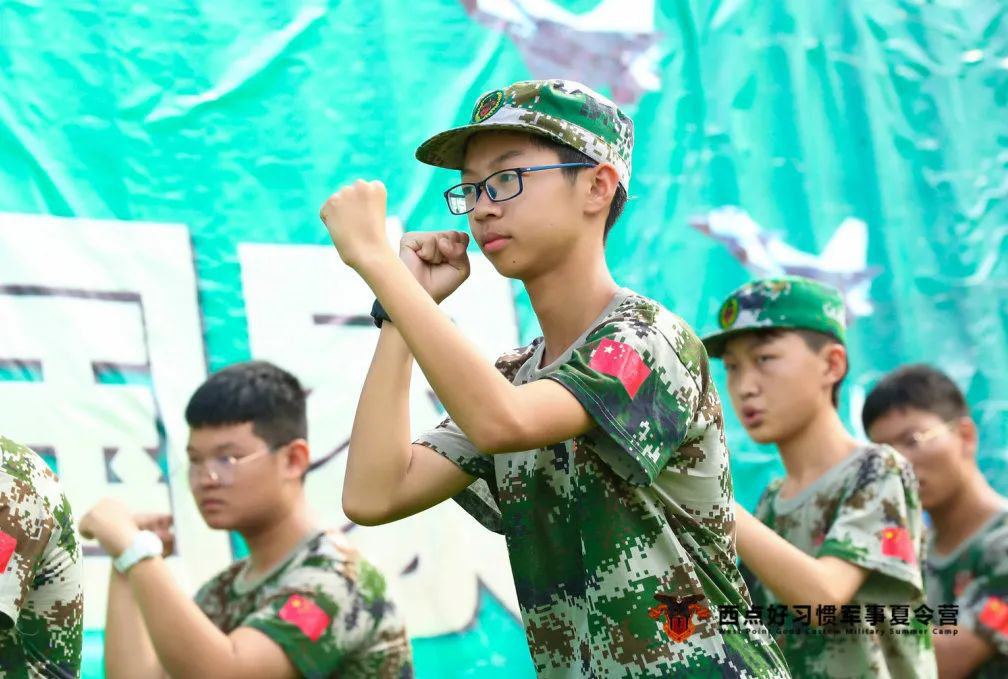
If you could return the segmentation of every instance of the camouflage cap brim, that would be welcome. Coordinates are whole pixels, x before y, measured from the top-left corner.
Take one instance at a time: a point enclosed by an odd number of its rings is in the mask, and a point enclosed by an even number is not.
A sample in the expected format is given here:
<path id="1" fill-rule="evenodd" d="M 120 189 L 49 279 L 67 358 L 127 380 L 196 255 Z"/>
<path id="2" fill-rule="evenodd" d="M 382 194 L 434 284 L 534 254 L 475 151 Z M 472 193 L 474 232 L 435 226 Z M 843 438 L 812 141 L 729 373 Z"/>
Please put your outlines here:
<path id="1" fill-rule="evenodd" d="M 805 330 L 809 329 L 802 326 L 775 325 L 764 327 L 748 327 L 711 334 L 701 339 L 710 358 L 719 359 L 723 357 L 728 342 L 735 338 L 746 334 L 771 331 L 775 330 L 792 331 Z M 820 329 L 815 332 L 822 332 L 829 335 L 842 344 L 845 343 L 833 333 L 824 332 Z"/>
<path id="2" fill-rule="evenodd" d="M 468 142 L 475 134 L 487 132 L 521 132 L 549 138 L 560 143 L 567 143 L 557 135 L 552 135 L 526 123 L 479 123 L 455 128 L 439 133 L 422 143 L 418 148 L 415 155 L 416 159 L 426 164 L 453 170 L 463 170 L 464 156 Z"/>
<path id="3" fill-rule="evenodd" d="M 752 332 L 752 329 L 743 329 L 741 330 L 734 330 L 712 334 L 703 338 L 702 342 L 707 351 L 709 358 L 719 359 L 723 357 L 727 343 L 731 339 L 747 332 Z"/>

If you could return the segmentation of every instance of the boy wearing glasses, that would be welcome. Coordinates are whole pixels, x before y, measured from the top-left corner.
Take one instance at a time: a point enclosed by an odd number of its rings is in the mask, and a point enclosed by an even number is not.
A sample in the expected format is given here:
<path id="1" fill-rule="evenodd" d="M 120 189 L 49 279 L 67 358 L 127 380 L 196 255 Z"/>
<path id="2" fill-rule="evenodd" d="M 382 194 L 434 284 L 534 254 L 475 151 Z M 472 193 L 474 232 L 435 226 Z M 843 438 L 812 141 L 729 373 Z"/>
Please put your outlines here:
<path id="1" fill-rule="evenodd" d="M 738 507 L 738 547 L 759 612 L 768 618 L 794 677 L 835 677 L 839 679 L 935 677 L 936 671 L 929 628 L 916 620 L 915 610 L 925 602 L 920 563 L 923 552 L 922 515 L 912 470 L 906 460 L 890 447 L 860 444 L 847 432 L 836 409 L 840 385 L 848 370 L 845 342 L 845 306 L 837 289 L 799 276 L 758 280 L 740 287 L 723 302 L 718 315 L 719 331 L 703 340 L 710 356 L 723 360 L 732 405 L 748 434 L 758 443 L 776 445 L 787 474 L 771 483 L 760 498 L 754 517 Z"/>
<path id="2" fill-rule="evenodd" d="M 386 593 L 383 577 L 335 534 L 318 528 L 304 499 L 303 478 L 309 466 L 304 390 L 294 376 L 271 364 L 257 361 L 233 365 L 212 375 L 192 396 L 185 413 L 190 429 L 188 448 L 190 486 L 203 518 L 211 528 L 238 531 L 248 544 L 249 557 L 231 565 L 200 588 L 193 602 L 175 582 L 161 556 L 171 551 L 170 516 L 134 517 L 122 503 L 105 499 L 80 520 L 81 533 L 95 537 L 113 558 L 105 633 L 105 674 L 111 679 L 173 676 L 266 678 L 299 677 L 412 677 L 411 651 L 405 629 Z"/>
<path id="3" fill-rule="evenodd" d="M 948 376 L 933 367 L 918 364 L 900 368 L 884 377 L 867 396 L 862 415 L 864 427 L 873 441 L 891 444 L 911 462 L 919 480 L 921 501 L 932 522 L 925 576 L 929 605 L 937 611 L 939 606 L 953 604 L 958 608 L 958 625 L 948 634 L 935 635 L 935 648 L 941 679 L 970 677 L 985 679 L 1008 677 L 1008 499 L 998 494 L 986 481 L 976 463 L 978 435 L 962 392 Z"/>
<path id="4" fill-rule="evenodd" d="M 613 103 L 580 84 L 557 80 L 520 82 L 479 98 L 466 125 L 434 136 L 417 149 L 420 161 L 461 172 L 461 182 L 444 193 L 450 212 L 466 216 L 475 242 L 500 274 L 524 283 L 544 335 L 490 364 L 436 306 L 469 276 L 465 232 L 407 233 L 397 256 L 385 239 L 385 189 L 378 183 L 359 182 L 332 195 L 320 212 L 341 258 L 361 275 L 378 297 L 373 313 L 382 331 L 360 399 L 351 439 L 343 498 L 346 514 L 359 523 L 380 524 L 414 514 L 452 497 L 486 526 L 505 535 L 531 656 L 540 675 L 552 677 L 681 676 L 788 677 L 778 650 L 760 625 L 720 630 L 716 607 L 748 603 L 748 595 L 735 564 L 733 498 L 720 404 L 701 343 L 686 323 L 657 303 L 615 284 L 605 264 L 604 240 L 626 201 L 633 136 L 632 122 Z M 409 428 L 408 393 L 414 357 L 450 415 L 438 428 L 412 440 Z"/>

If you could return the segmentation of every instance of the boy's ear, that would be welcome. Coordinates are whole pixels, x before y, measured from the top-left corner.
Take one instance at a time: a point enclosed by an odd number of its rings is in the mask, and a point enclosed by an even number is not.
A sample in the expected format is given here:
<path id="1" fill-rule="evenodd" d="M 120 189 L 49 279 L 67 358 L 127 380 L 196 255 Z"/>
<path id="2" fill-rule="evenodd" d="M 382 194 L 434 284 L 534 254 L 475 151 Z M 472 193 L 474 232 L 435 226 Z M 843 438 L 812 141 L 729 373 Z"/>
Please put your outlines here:
<path id="1" fill-rule="evenodd" d="M 821 349 L 826 363 L 826 367 L 823 377 L 828 382 L 831 389 L 837 383 L 844 379 L 848 370 L 848 357 L 846 349 L 843 345 L 835 342 L 830 342 Z"/>
<path id="2" fill-rule="evenodd" d="M 609 209 L 618 187 L 619 177 L 615 167 L 610 163 L 602 163 L 591 169 L 591 182 L 585 208 L 586 212 L 593 216 L 602 213 L 608 216 Z"/>
<path id="3" fill-rule="evenodd" d="M 978 446 L 978 431 L 974 420 L 969 416 L 959 418 L 956 422 L 953 430 L 963 443 L 963 451 L 964 455 L 967 459 L 974 460 Z"/>
<path id="4" fill-rule="evenodd" d="M 307 440 L 300 438 L 292 441 L 287 445 L 287 449 L 285 453 L 285 470 L 291 478 L 295 478 L 299 479 L 304 477 L 310 465 L 310 451 Z"/>

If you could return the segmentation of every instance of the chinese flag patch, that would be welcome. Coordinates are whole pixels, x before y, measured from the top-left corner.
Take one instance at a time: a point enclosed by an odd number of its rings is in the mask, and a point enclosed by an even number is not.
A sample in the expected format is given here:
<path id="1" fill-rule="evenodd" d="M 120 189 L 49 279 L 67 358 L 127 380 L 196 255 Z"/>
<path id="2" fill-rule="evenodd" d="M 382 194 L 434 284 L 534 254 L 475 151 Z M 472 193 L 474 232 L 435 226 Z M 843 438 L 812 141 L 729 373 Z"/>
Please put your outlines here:
<path id="1" fill-rule="evenodd" d="M 985 604 L 978 618 L 980 622 L 986 626 L 996 630 L 1000 630 L 1008 625 L 1008 603 L 1001 599 L 990 595 L 986 600 Z"/>
<path id="2" fill-rule="evenodd" d="M 894 556 L 910 564 L 916 563 L 916 557 L 914 551 L 912 542 L 906 528 L 899 526 L 891 526 L 883 529 L 882 538 L 882 551 L 884 556 Z"/>
<path id="3" fill-rule="evenodd" d="M 322 635 L 329 625 L 330 617 L 316 604 L 310 599 L 301 595 L 295 594 L 290 596 L 278 614 L 279 618 L 296 626 L 312 641 L 316 641 Z"/>
<path id="4" fill-rule="evenodd" d="M 628 344 L 607 339 L 603 339 L 592 356 L 589 367 L 600 373 L 615 377 L 619 380 L 629 395 L 633 399 L 644 381 L 650 375 L 651 371 L 644 363 L 640 356 L 634 348 Z"/>
<path id="5" fill-rule="evenodd" d="M 11 557 L 15 551 L 17 543 L 16 539 L 12 536 L 0 530 L 0 573 L 5 572 Z"/>

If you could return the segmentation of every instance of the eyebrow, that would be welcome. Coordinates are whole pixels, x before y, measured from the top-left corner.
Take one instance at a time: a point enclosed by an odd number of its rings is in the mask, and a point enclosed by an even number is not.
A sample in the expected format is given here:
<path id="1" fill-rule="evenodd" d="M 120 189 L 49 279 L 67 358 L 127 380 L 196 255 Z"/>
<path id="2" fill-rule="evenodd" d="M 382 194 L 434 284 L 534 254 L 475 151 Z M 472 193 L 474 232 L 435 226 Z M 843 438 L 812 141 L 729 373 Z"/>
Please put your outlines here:
<path id="1" fill-rule="evenodd" d="M 506 152 L 491 161 L 490 166 L 493 167 L 508 159 L 522 154 L 521 150 L 514 149 Z M 462 167 L 462 174 L 473 174 L 474 171 L 468 168 Z"/>
<path id="2" fill-rule="evenodd" d="M 216 446 L 211 450 L 211 454 L 217 454 L 227 450 L 235 448 L 234 444 L 230 443 L 224 443 Z M 201 452 L 195 448 L 191 446 L 186 446 L 186 453 L 194 453 L 198 454 Z"/>

